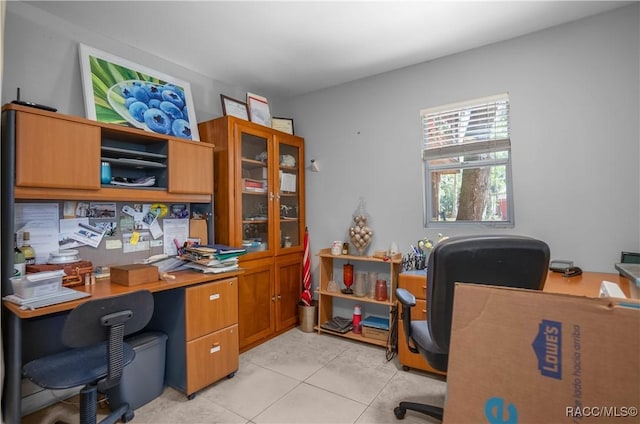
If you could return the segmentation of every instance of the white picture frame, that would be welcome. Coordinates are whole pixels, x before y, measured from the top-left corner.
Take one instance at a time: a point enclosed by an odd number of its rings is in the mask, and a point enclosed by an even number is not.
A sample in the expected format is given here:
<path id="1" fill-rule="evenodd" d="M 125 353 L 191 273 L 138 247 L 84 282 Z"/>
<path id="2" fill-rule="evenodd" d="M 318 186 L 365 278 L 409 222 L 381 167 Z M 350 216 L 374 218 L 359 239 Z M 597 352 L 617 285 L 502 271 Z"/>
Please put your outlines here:
<path id="1" fill-rule="evenodd" d="M 190 83 L 83 44 L 79 44 L 79 52 L 85 107 L 87 118 L 100 122 L 133 127 L 156 133 L 178 137 L 194 141 L 200 141 Z M 131 106 L 135 101 L 143 105 Z"/>
<path id="2" fill-rule="evenodd" d="M 250 121 L 271 128 L 271 115 L 270 111 L 269 104 L 266 98 L 253 93 L 247 92 L 247 103 L 249 114 Z"/>

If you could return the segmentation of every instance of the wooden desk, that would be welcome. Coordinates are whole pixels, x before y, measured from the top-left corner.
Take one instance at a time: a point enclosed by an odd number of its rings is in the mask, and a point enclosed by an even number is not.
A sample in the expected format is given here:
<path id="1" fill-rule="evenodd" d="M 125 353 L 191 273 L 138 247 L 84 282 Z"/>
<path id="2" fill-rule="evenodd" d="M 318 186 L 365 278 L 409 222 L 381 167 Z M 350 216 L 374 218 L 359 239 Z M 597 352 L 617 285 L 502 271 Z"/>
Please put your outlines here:
<path id="1" fill-rule="evenodd" d="M 155 282 L 133 286 L 126 286 L 114 284 L 107 280 L 97 282 L 91 286 L 80 286 L 76 289 L 92 293 L 90 297 L 32 310 L 22 310 L 16 305 L 9 302 L 3 301 L 3 321 L 2 326 L 6 342 L 4 346 L 6 371 L 3 394 L 4 400 L 3 408 L 4 418 L 7 423 L 17 424 L 21 422 L 21 373 L 23 353 L 23 342 L 29 342 L 23 338 L 23 323 L 35 326 L 40 326 L 48 328 L 60 324 L 66 313 L 80 304 L 93 299 L 108 297 L 133 291 L 146 290 L 156 293 L 212 282 L 223 280 L 233 279 L 245 271 L 239 270 L 220 274 L 207 274 L 191 271 L 182 271 L 171 273 L 177 278 L 168 281 L 160 280 Z M 43 335 L 44 342 L 39 345 L 54 343 L 55 336 L 48 333 Z M 186 308 L 176 308 L 176 303 L 186 296 L 176 296 L 176 301 L 171 305 L 167 307 L 173 310 L 182 310 Z M 180 350 L 180 354 L 184 355 L 185 349 L 179 347 L 173 350 Z M 175 342 L 184 345 L 184 340 Z M 170 315 L 161 312 L 157 315 Z M 184 364 L 180 368 L 184 372 Z"/>
<path id="2" fill-rule="evenodd" d="M 543 292 L 557 293 L 591 297 L 598 297 L 602 280 L 610 281 L 618 284 L 627 297 L 631 297 L 628 279 L 617 274 L 607 273 L 586 272 L 579 276 L 567 278 L 560 273 L 549 271 Z M 426 273 L 417 271 L 399 274 L 399 287 L 409 290 L 416 298 L 416 307 L 412 308 L 412 319 L 425 320 L 427 315 L 426 304 Z M 398 322 L 398 359 L 405 370 L 412 368 L 442 375 L 446 374 L 432 368 L 427 362 L 422 355 L 411 353 L 406 346 L 404 331 L 401 322 Z"/>
<path id="3" fill-rule="evenodd" d="M 599 297 L 600 286 L 603 280 L 617 283 L 627 297 L 631 297 L 628 279 L 618 274 L 610 273 L 606 273 L 586 272 L 579 276 L 567 278 L 562 276 L 563 273 L 549 272 L 545 283 L 544 292 L 569 294 L 573 295 L 591 297 Z"/>

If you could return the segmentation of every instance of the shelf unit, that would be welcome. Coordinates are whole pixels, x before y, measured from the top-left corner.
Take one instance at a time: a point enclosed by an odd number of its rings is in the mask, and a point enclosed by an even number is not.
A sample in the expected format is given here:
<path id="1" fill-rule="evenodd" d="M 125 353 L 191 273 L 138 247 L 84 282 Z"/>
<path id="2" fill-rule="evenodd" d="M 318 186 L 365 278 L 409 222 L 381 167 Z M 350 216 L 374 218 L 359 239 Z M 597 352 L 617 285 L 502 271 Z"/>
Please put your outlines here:
<path id="1" fill-rule="evenodd" d="M 318 254 L 320 261 L 320 283 L 316 291 L 318 302 L 318 325 L 314 328 L 320 333 L 326 333 L 389 348 L 395 348 L 395 341 L 391 340 L 394 333 L 393 329 L 396 324 L 395 320 L 397 305 L 395 294 L 398 278 L 401 268 L 401 255 L 397 254 L 386 260 L 371 256 L 339 255 L 332 255 L 329 248 L 321 250 Z M 322 328 L 321 324 L 330 320 L 334 317 L 333 313 L 334 299 L 345 299 L 351 301 L 355 304 L 364 304 L 380 305 L 387 308 L 390 327 L 390 337 L 386 340 L 373 339 L 352 332 L 340 333 Z M 333 280 L 341 284 L 334 277 L 335 261 L 343 264 L 350 263 L 354 264 L 354 279 L 357 272 L 378 270 L 386 267 L 389 276 L 388 283 L 390 290 L 388 301 L 378 301 L 369 297 L 357 297 L 351 294 L 344 294 L 340 292 L 331 292 L 327 290 L 329 281 Z"/>
<path id="2" fill-rule="evenodd" d="M 243 352 L 295 326 L 298 318 L 298 307 L 302 274 L 303 240 L 305 225 L 305 204 L 304 139 L 235 117 L 227 116 L 200 123 L 198 127 L 201 139 L 215 143 L 214 164 L 214 210 L 215 239 L 217 243 L 245 247 L 248 253 L 240 257 L 240 265 L 245 272 L 239 277 L 239 325 L 240 351 Z"/>
<path id="3" fill-rule="evenodd" d="M 195 203 L 211 203 L 213 195 L 213 143 L 196 142 L 113 124 L 102 123 L 74 116 L 11 104 L 2 107 L 2 124 L 3 162 L 12 178 L 6 184 L 11 186 L 12 198 L 28 200 L 48 200 L 71 199 L 78 200 Z M 101 184 L 100 171 L 102 161 L 110 162 L 113 175 L 134 179 L 144 177 L 155 176 L 155 184 L 151 187 L 143 187 Z"/>

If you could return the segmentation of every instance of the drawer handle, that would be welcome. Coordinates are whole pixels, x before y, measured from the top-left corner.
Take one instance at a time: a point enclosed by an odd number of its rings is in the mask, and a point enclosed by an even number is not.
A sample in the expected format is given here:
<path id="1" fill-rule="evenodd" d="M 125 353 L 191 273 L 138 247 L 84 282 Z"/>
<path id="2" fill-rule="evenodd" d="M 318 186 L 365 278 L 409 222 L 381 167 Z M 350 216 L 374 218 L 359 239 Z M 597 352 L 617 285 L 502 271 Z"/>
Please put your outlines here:
<path id="1" fill-rule="evenodd" d="M 210 301 L 216 300 L 220 298 L 220 294 L 218 293 L 217 293 L 210 295 L 209 298 Z"/>
<path id="2" fill-rule="evenodd" d="M 425 289 L 427 288 L 425 284 L 423 287 L 422 285 L 422 289 L 425 290 L 427 290 Z"/>
<path id="3" fill-rule="evenodd" d="M 210 352 L 212 354 L 218 352 L 221 350 L 221 347 L 219 343 L 216 343 L 211 347 Z"/>
<path id="4" fill-rule="evenodd" d="M 422 313 L 426 314 L 427 310 L 425 308 L 424 310 L 423 308 Z"/>

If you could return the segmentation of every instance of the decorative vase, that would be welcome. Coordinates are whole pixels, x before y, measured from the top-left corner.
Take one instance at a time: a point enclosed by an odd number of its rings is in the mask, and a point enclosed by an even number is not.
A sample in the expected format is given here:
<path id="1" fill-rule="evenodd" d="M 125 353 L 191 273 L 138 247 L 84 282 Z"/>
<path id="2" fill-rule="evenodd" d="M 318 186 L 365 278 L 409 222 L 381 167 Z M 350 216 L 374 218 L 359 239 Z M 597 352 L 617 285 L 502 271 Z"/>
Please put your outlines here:
<path id="1" fill-rule="evenodd" d="M 349 232 L 350 240 L 361 256 L 364 255 L 365 250 L 371 243 L 373 235 L 373 230 L 367 225 L 368 217 L 366 210 L 364 201 L 361 197 L 358 209 L 353 217 L 354 226 L 350 227 Z"/>

